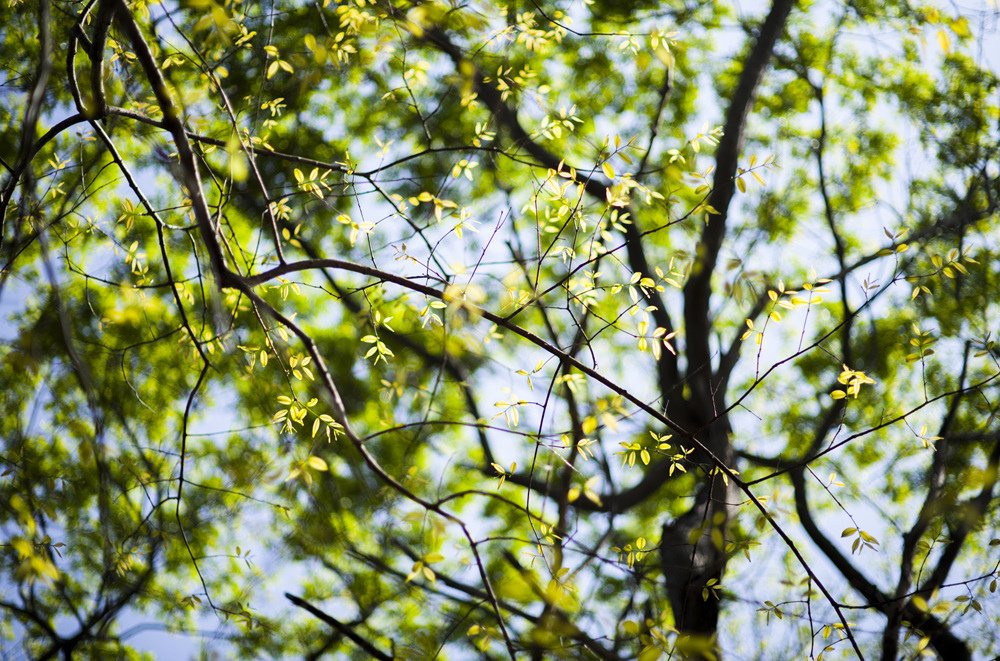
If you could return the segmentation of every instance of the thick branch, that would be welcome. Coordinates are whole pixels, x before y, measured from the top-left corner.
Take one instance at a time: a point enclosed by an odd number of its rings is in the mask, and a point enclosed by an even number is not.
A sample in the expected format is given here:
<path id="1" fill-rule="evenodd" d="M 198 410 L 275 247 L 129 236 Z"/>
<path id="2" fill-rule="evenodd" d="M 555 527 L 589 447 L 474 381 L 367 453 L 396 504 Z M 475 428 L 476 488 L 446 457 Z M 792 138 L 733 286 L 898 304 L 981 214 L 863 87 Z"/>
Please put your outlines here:
<path id="1" fill-rule="evenodd" d="M 222 251 L 218 241 L 208 205 L 204 195 L 199 169 L 182 117 L 182 111 L 175 103 L 158 64 L 125 0 L 117 0 L 119 7 L 118 15 L 125 33 L 132 45 L 138 61 L 150 84 L 163 116 L 163 126 L 170 133 L 176 147 L 182 175 L 181 182 L 187 190 L 191 200 L 194 214 L 202 240 L 209 254 L 211 264 L 219 283 L 224 286 L 231 283 L 226 277 L 228 273 Z"/>
<path id="2" fill-rule="evenodd" d="M 724 132 L 717 149 L 715 174 L 712 191 L 708 203 L 718 211 L 719 215 L 711 217 L 703 229 L 693 269 L 684 289 L 686 339 L 689 370 L 700 368 L 710 362 L 709 337 L 709 305 L 711 293 L 711 280 L 722 244 L 726 234 L 728 211 L 735 189 L 734 177 L 744 137 L 746 120 L 754 100 L 756 91 L 793 6 L 794 0 L 775 0 L 745 63 L 725 117 Z M 706 399 L 710 393 L 702 392 L 695 395 Z"/>
<path id="3" fill-rule="evenodd" d="M 984 473 L 987 477 L 979 494 L 959 504 L 956 510 L 960 518 L 957 524 L 951 526 L 951 538 L 928 579 L 920 587 L 921 592 L 930 593 L 942 586 L 968 536 L 981 521 L 993 499 L 993 491 L 1000 476 L 1000 439 L 996 439 Z"/>
<path id="4" fill-rule="evenodd" d="M 887 615 L 891 600 L 876 586 L 847 558 L 840 551 L 820 529 L 813 518 L 809 507 L 804 472 L 800 469 L 792 471 L 790 475 L 794 490 L 796 511 L 803 526 L 810 538 L 844 577 L 853 589 L 862 595 L 869 605 Z M 902 606 L 902 616 L 909 621 L 911 626 L 920 630 L 930 637 L 930 643 L 944 658 L 958 660 L 971 659 L 971 655 L 965 643 L 951 632 L 948 626 L 929 613 L 925 613 L 915 606 L 911 600 Z"/>

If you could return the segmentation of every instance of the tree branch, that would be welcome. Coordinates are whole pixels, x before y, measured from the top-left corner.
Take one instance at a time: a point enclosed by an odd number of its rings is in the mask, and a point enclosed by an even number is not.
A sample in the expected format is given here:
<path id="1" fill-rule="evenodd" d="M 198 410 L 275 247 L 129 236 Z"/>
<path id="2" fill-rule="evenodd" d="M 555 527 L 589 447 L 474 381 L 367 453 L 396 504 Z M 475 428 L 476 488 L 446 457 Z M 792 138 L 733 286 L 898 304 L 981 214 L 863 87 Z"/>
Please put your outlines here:
<path id="1" fill-rule="evenodd" d="M 754 101 L 757 88 L 794 4 L 794 0 L 775 0 L 745 63 L 725 117 L 724 132 L 717 149 L 714 181 L 708 204 L 717 210 L 719 214 L 710 218 L 702 231 L 692 272 L 684 288 L 684 315 L 689 371 L 709 365 L 711 357 L 709 342 L 710 333 L 709 306 L 711 295 L 711 280 L 726 233 L 729 208 L 735 189 L 734 177 L 744 137 L 746 120 Z M 710 410 L 708 384 L 711 370 L 707 370 L 696 396 L 703 401 L 695 402 L 703 410 Z"/>
<path id="2" fill-rule="evenodd" d="M 885 614 L 890 610 L 888 597 L 871 582 L 839 550 L 819 528 L 810 512 L 803 469 L 797 469 L 789 473 L 793 485 L 796 510 L 802 525 L 810 538 L 844 577 L 853 589 L 861 594 L 870 606 Z M 902 606 L 903 616 L 910 621 L 912 627 L 919 629 L 931 638 L 930 644 L 945 658 L 960 661 L 971 659 L 971 655 L 965 643 L 951 632 L 948 626 L 931 614 L 922 611 L 910 600 Z M 839 613 L 840 606 L 836 606 Z"/>
<path id="3" fill-rule="evenodd" d="M 294 605 L 310 613 L 352 641 L 373 658 L 383 661 L 393 661 L 393 656 L 381 651 L 373 644 L 361 636 L 351 627 L 309 603 L 305 600 L 288 592 L 283 595 Z"/>

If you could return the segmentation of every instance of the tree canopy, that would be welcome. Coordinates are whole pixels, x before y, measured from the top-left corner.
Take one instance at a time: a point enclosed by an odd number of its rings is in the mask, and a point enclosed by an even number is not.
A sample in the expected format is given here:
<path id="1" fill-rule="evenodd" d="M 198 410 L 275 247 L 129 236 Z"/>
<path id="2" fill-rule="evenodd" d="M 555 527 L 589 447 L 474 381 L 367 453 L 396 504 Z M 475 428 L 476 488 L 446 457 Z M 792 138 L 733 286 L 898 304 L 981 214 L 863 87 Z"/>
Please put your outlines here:
<path id="1" fill-rule="evenodd" d="M 269 0 L 6 0 L 0 35 L 0 386 L 0 631 L 4 658 L 135 658 L 202 649 L 242 657 L 611 659 L 704 658 L 985 658 L 1000 654 L 998 492 L 1000 380 L 1000 162 L 997 8 L 917 1 L 705 3 L 682 0 Z"/>

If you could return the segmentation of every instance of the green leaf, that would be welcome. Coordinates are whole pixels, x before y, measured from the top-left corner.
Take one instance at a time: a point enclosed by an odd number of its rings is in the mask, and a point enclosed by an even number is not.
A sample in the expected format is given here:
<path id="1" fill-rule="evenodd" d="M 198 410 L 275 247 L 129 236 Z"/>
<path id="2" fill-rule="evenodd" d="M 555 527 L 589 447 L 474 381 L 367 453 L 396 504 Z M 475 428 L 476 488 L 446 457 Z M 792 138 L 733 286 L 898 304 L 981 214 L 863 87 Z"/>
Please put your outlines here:
<path id="1" fill-rule="evenodd" d="M 307 460 L 308 466 L 314 470 L 322 472 L 328 471 L 329 469 L 327 462 L 323 459 L 317 456 L 310 456 Z"/>

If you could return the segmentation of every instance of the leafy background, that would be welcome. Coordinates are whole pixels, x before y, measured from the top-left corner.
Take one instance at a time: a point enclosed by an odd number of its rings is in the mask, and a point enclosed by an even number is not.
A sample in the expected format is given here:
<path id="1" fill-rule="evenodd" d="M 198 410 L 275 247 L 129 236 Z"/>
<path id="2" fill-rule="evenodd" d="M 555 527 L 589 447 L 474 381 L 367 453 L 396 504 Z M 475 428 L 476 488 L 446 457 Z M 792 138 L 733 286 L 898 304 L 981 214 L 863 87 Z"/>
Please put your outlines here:
<path id="1" fill-rule="evenodd" d="M 998 144 L 996 8 L 890 2 L 727 4 L 636 2 L 127 2 L 9 2 L 0 34 L 3 306 L 2 607 L 5 655 L 165 656 L 179 641 L 237 656 L 656 658 L 668 654 L 765 658 L 832 655 L 996 655 L 996 474 Z"/>

